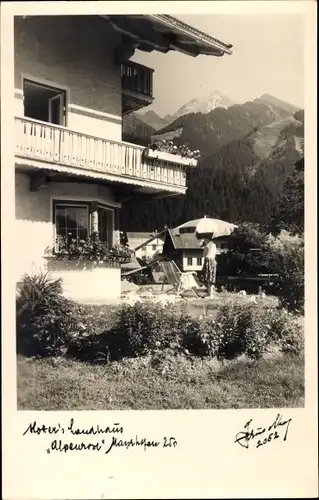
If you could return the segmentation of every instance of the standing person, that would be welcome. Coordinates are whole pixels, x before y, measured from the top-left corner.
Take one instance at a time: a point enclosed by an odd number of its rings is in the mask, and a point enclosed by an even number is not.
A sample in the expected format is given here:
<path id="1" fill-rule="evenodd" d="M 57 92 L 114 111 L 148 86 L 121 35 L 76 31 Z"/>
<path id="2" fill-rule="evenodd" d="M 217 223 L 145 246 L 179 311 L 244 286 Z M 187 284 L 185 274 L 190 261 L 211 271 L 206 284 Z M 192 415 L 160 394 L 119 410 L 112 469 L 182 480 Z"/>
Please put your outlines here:
<path id="1" fill-rule="evenodd" d="M 204 248 L 203 257 L 204 257 L 203 272 L 204 282 L 207 288 L 208 298 L 212 296 L 213 287 L 215 283 L 216 279 L 216 256 L 217 250 L 216 245 L 213 240 L 214 240 L 214 234 L 206 236 L 203 243 Z"/>

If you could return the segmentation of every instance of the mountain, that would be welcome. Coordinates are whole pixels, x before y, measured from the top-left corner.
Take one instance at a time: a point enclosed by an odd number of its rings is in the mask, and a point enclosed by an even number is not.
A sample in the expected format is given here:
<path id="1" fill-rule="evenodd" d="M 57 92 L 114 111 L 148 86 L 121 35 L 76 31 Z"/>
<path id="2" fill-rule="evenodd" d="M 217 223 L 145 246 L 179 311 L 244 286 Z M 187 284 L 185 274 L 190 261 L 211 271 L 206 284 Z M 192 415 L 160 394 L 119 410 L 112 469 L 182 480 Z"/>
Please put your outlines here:
<path id="1" fill-rule="evenodd" d="M 287 177 L 292 174 L 294 164 L 304 156 L 304 118 L 303 113 L 298 111 L 294 115 L 261 127 L 256 127 L 242 139 L 236 139 L 223 146 L 219 150 L 203 159 L 200 167 L 215 175 L 217 171 L 226 171 L 230 175 L 239 176 L 241 184 L 247 186 L 260 185 L 269 192 L 268 201 L 274 205 L 281 195 L 284 183 Z M 268 212 L 266 204 L 263 218 L 267 220 Z M 259 209 L 259 217 L 261 213 Z"/>
<path id="2" fill-rule="evenodd" d="M 235 104 L 235 102 L 223 93 L 219 91 L 215 90 L 205 97 L 200 99 L 193 99 L 191 100 L 180 108 L 172 115 L 166 115 L 165 118 L 166 122 L 171 123 L 180 117 L 187 114 L 196 113 L 201 113 L 206 114 L 212 111 L 217 108 L 222 108 L 226 109 Z"/>
<path id="3" fill-rule="evenodd" d="M 231 141 L 203 159 L 201 163 L 202 168 L 222 167 L 229 163 L 230 158 L 232 161 L 232 169 L 238 163 L 246 173 L 250 173 L 260 167 L 274 163 L 278 166 L 281 160 L 294 162 L 304 156 L 304 119 L 303 112 L 298 111 L 293 116 L 289 116 L 260 127 L 254 127 L 245 137 Z"/>
<path id="4" fill-rule="evenodd" d="M 293 115 L 285 118 L 258 129 L 249 134 L 246 139 L 251 145 L 255 153 L 261 158 L 267 158 L 278 148 L 286 145 L 287 147 L 290 139 L 292 140 L 292 147 L 303 156 L 304 136 L 304 117 L 298 112 Z"/>
<path id="5" fill-rule="evenodd" d="M 275 107 L 279 107 L 283 109 L 285 109 L 288 114 L 293 115 L 296 111 L 298 108 L 295 106 L 268 94 L 264 94 L 259 98 L 255 99 L 256 102 L 263 102 L 269 104 L 267 105 L 272 105 Z"/>
<path id="6" fill-rule="evenodd" d="M 135 115 L 137 118 L 156 130 L 158 130 L 166 126 L 169 122 L 165 119 L 160 117 L 156 112 L 152 110 L 149 110 L 143 113 L 141 112 L 136 112 Z"/>
<path id="7" fill-rule="evenodd" d="M 123 116 L 122 123 L 122 138 L 124 141 L 146 146 L 149 144 L 151 136 L 156 133 L 156 129 L 151 126 L 147 124 L 133 113 L 130 113 Z"/>
<path id="8" fill-rule="evenodd" d="M 192 149 L 199 149 L 203 158 L 216 152 L 223 146 L 234 140 L 241 139 L 251 132 L 252 129 L 256 129 L 287 117 L 298 111 L 298 108 L 270 96 L 265 95 L 252 101 L 247 102 L 243 104 L 236 104 L 227 108 L 217 108 L 205 114 L 201 113 L 192 113 L 181 116 L 165 127 L 157 132 L 154 139 L 159 135 L 164 138 L 168 132 L 171 136 L 175 131 L 179 131 L 177 141 L 186 144 Z"/>

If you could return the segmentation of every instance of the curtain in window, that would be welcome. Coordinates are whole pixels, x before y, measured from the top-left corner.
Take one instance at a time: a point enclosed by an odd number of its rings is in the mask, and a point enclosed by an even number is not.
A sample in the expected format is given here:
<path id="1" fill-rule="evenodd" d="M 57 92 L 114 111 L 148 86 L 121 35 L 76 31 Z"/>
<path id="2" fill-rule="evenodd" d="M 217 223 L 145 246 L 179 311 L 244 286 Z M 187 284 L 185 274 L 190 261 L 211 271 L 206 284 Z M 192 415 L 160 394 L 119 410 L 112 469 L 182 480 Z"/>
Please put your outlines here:
<path id="1" fill-rule="evenodd" d="M 88 226 L 88 207 L 84 206 L 68 206 L 56 205 L 56 235 L 59 236 L 66 237 L 69 242 L 73 239 L 76 239 L 78 243 L 82 239 L 86 239 L 88 236 L 89 227 Z"/>
<path id="2" fill-rule="evenodd" d="M 78 244 L 79 241 L 87 238 L 94 228 L 93 227 L 89 228 L 89 205 L 67 205 L 57 204 L 55 208 L 55 216 L 56 236 L 66 237 L 69 243 L 74 239 Z M 97 216 L 97 225 L 96 230 L 98 230 L 101 241 L 110 248 L 114 245 L 113 238 L 114 223 L 113 216 L 113 210 L 100 206 L 94 203 L 91 208 L 92 216 L 96 210 Z"/>
<path id="3" fill-rule="evenodd" d="M 108 248 L 111 248 L 113 245 L 113 211 L 109 209 L 102 207 L 98 207 L 98 229 L 100 238 L 103 243 L 107 244 Z"/>

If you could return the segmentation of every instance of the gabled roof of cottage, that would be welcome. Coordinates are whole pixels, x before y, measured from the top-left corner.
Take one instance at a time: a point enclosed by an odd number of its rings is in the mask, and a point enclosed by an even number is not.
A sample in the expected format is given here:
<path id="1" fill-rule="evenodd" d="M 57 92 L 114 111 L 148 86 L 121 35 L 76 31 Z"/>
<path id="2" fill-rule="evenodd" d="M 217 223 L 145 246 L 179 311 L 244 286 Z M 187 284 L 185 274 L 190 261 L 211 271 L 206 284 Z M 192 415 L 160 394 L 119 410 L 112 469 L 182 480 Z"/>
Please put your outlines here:
<path id="1" fill-rule="evenodd" d="M 167 232 L 172 241 L 173 245 L 176 250 L 203 250 L 202 244 L 202 240 L 198 240 L 195 230 L 194 221 L 191 221 L 190 225 L 184 224 L 173 229 L 167 229 Z M 215 238 L 215 241 L 224 242 L 229 238 L 226 236 L 221 237 Z M 180 232 L 180 229 L 186 229 L 184 228 L 194 229 L 194 232 Z"/>
<path id="2" fill-rule="evenodd" d="M 179 249 L 183 250 L 185 249 L 198 250 L 202 250 L 201 244 L 197 238 L 195 233 L 184 233 L 180 234 L 179 229 L 180 228 L 177 228 L 173 229 L 168 229 L 168 232 L 171 238 L 173 245 L 176 250 Z"/>

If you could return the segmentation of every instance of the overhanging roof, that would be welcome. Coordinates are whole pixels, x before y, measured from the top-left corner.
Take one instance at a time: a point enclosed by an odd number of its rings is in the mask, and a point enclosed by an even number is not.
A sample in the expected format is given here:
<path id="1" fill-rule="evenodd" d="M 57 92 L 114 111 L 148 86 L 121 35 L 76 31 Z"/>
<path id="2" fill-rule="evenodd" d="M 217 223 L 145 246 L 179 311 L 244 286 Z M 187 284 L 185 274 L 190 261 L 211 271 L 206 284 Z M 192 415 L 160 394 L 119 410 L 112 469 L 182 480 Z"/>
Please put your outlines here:
<path id="1" fill-rule="evenodd" d="M 173 50 L 187 54 L 195 57 L 201 54 L 216 56 L 221 56 L 232 53 L 232 45 L 223 42 L 195 28 L 172 16 L 164 14 L 152 14 L 148 15 L 116 15 L 102 16 L 110 21 L 113 27 L 127 37 L 131 39 L 134 44 L 135 48 L 149 52 L 156 50 L 165 53 Z"/>

